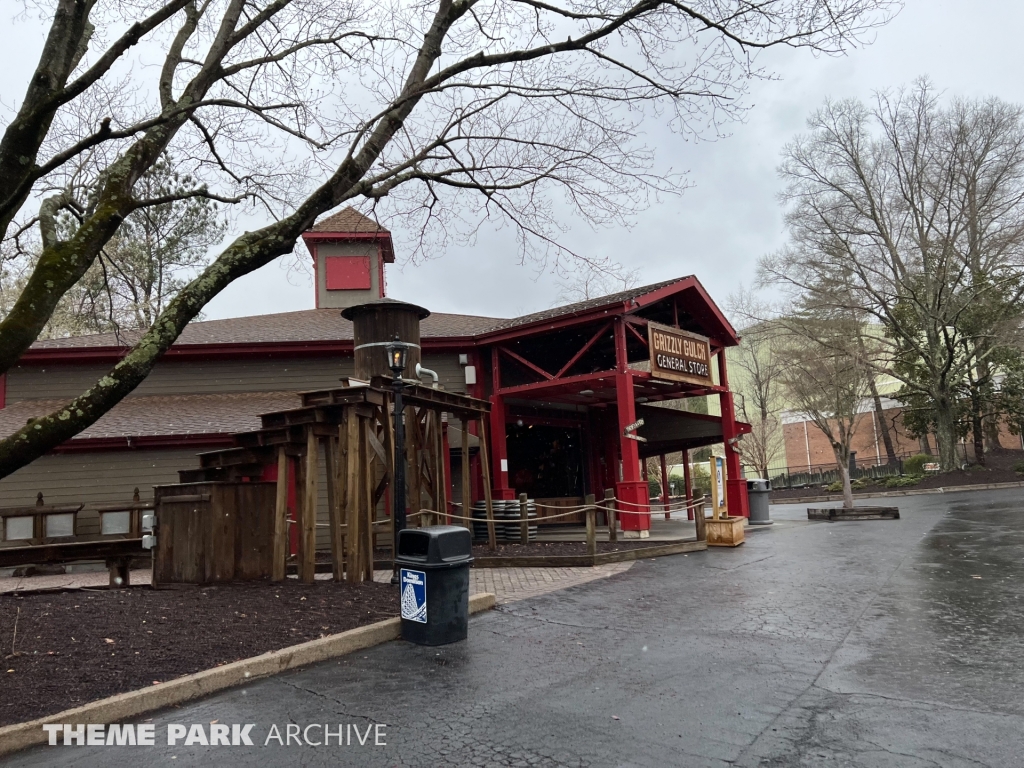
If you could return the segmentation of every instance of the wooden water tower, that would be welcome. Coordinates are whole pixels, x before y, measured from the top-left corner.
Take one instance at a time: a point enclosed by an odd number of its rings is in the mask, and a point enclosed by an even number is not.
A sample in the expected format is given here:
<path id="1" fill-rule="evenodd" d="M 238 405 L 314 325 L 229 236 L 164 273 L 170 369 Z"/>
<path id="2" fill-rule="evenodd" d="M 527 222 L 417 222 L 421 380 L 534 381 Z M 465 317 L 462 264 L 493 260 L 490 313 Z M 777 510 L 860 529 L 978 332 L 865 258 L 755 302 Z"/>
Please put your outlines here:
<path id="1" fill-rule="evenodd" d="M 408 351 L 406 370 L 411 378 L 415 376 L 416 367 L 421 361 L 420 334 L 420 321 L 431 315 L 429 311 L 419 306 L 391 299 L 382 299 L 347 308 L 341 311 L 342 317 L 353 322 L 355 379 L 370 381 L 375 375 L 390 379 L 393 375 L 388 366 L 387 355 L 384 348 L 387 343 L 395 339 L 412 344 Z"/>

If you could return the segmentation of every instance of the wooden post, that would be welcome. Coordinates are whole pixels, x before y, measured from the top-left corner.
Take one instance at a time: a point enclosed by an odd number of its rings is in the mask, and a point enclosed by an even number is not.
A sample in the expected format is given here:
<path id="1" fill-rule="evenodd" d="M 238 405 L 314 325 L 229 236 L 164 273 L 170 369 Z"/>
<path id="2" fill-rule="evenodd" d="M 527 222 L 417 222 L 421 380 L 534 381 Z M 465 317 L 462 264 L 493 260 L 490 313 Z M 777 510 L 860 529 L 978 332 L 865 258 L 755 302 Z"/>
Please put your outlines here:
<path id="1" fill-rule="evenodd" d="M 472 518 L 472 509 L 470 477 L 469 446 L 468 422 L 464 416 L 461 422 L 461 473 L 462 495 L 462 510 L 461 515 L 467 518 Z M 464 520 L 460 523 L 472 531 L 472 523 L 467 520 Z"/>
<path id="2" fill-rule="evenodd" d="M 491 481 L 491 474 L 487 441 L 486 418 L 479 418 L 479 427 L 480 456 L 483 479 L 488 538 L 488 546 L 491 551 L 496 550 L 496 536 L 493 507 Z"/>
<path id="3" fill-rule="evenodd" d="M 421 523 L 418 513 L 422 506 L 422 494 L 421 475 L 422 471 L 421 452 L 422 437 L 417 413 L 414 406 L 406 406 L 405 411 L 406 438 L 405 443 L 407 468 L 406 479 L 406 487 L 409 503 L 409 513 L 415 515 L 412 519 L 411 526 L 420 527 Z"/>
<path id="4" fill-rule="evenodd" d="M 297 568 L 301 568 L 301 563 L 303 556 L 303 542 L 302 529 L 305 510 L 305 464 L 300 454 L 292 460 L 294 479 L 294 520 L 286 528 L 289 542 L 288 549 L 290 554 L 292 543 L 292 534 L 294 525 Z"/>
<path id="5" fill-rule="evenodd" d="M 529 543 L 528 534 L 528 498 L 526 493 L 519 494 L 520 518 L 520 534 L 521 544 L 525 545 Z"/>
<path id="6" fill-rule="evenodd" d="M 388 542 L 387 547 L 392 550 L 392 560 L 395 556 L 394 547 L 394 530 L 395 512 L 397 508 L 394 489 L 395 458 L 394 443 L 394 425 L 392 419 L 391 409 L 394 400 L 385 398 L 382 408 L 382 421 L 385 451 L 387 457 L 388 497 L 391 506 L 388 526 L 377 526 L 378 530 L 383 527 Z"/>
<path id="7" fill-rule="evenodd" d="M 588 556 L 596 556 L 596 509 L 594 508 L 596 499 L 592 493 L 585 496 L 585 504 L 588 508 L 585 510 L 586 522 L 586 543 Z"/>
<path id="8" fill-rule="evenodd" d="M 706 526 L 706 519 L 704 509 L 703 496 L 700 505 L 694 507 L 694 514 L 696 537 L 696 541 L 707 541 Z"/>
<path id="9" fill-rule="evenodd" d="M 288 460 L 284 447 L 278 447 L 277 464 L 276 499 L 272 547 L 273 551 L 272 573 L 271 580 L 275 582 L 282 582 L 286 577 L 286 569 L 288 530 L 287 506 L 288 494 Z"/>
<path id="10" fill-rule="evenodd" d="M 301 559 L 299 566 L 299 579 L 304 583 L 311 583 L 315 581 L 316 524 L 318 500 L 318 452 L 319 442 L 311 426 L 307 431 L 305 479 L 305 496 L 303 506 L 304 511 L 300 533 L 302 545 L 300 549 Z"/>
<path id="11" fill-rule="evenodd" d="M 617 542 L 617 518 L 614 497 L 614 489 L 605 489 L 605 503 L 608 527 L 609 542 Z"/>
<path id="12" fill-rule="evenodd" d="M 375 486 L 372 456 L 372 451 L 369 441 L 369 433 L 373 428 L 372 418 L 360 417 L 361 427 L 361 460 L 364 467 L 363 508 L 360 532 L 362 574 L 364 580 L 373 582 L 373 520 L 375 516 L 375 507 L 373 496 Z"/>
<path id="13" fill-rule="evenodd" d="M 345 441 L 347 446 L 346 477 L 346 572 L 346 581 L 352 583 L 361 581 L 361 569 L 359 561 L 359 527 L 358 523 L 360 502 L 359 443 L 359 420 L 353 407 L 348 412 Z"/>
<path id="14" fill-rule="evenodd" d="M 339 496 L 338 479 L 339 481 L 338 464 L 339 453 L 335 444 L 337 438 L 330 436 L 325 439 L 325 454 L 328 506 L 333 579 L 340 582 L 343 578 L 344 564 L 344 549 L 343 545 L 341 500 Z"/>

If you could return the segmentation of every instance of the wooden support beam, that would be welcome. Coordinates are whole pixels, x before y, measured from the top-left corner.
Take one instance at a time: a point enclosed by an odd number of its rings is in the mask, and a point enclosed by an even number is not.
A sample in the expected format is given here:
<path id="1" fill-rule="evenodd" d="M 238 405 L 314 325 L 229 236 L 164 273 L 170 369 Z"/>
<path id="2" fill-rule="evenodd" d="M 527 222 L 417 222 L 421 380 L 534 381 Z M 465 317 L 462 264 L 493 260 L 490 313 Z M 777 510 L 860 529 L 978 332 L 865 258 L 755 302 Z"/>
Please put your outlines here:
<path id="1" fill-rule="evenodd" d="M 584 502 L 587 507 L 585 511 L 586 529 L 586 547 L 587 555 L 592 556 L 596 555 L 596 510 L 594 507 L 596 499 L 592 493 L 585 496 Z"/>
<path id="2" fill-rule="evenodd" d="M 406 443 L 406 487 L 408 495 L 408 504 L 409 514 L 416 515 L 422 506 L 421 464 L 420 459 L 420 449 L 422 442 L 421 431 L 415 408 L 408 405 L 405 409 Z M 420 516 L 412 517 L 414 527 L 420 527 Z"/>
<path id="3" fill-rule="evenodd" d="M 363 491 L 363 508 L 361 518 L 360 543 L 362 552 L 360 558 L 363 571 L 363 580 L 373 582 L 373 527 L 376 505 L 374 499 L 375 481 L 373 456 L 369 438 L 371 433 L 374 429 L 374 418 L 361 418 L 363 439 L 361 443 L 363 455 L 362 462 L 365 469 Z"/>
<path id="4" fill-rule="evenodd" d="M 277 456 L 277 474 L 275 511 L 272 546 L 273 556 L 271 581 L 276 582 L 284 581 L 286 575 L 286 568 L 288 533 L 288 456 L 283 448 L 279 448 Z"/>
<path id="5" fill-rule="evenodd" d="M 299 579 L 304 583 L 313 583 L 315 579 L 316 539 L 316 524 L 318 500 L 318 457 L 319 441 L 314 431 L 308 430 L 307 435 L 304 494 L 302 525 L 300 529 L 300 539 L 303 544 L 300 548 L 301 558 L 299 565 Z"/>
<path id="6" fill-rule="evenodd" d="M 525 545 L 529 543 L 528 509 L 528 497 L 526 493 L 521 493 L 519 496 L 520 518 L 520 540 L 521 544 Z"/>
<path id="7" fill-rule="evenodd" d="M 614 498 L 614 489 L 605 489 L 605 503 L 607 519 L 609 542 L 617 542 L 617 523 L 616 506 Z"/>
<path id="8" fill-rule="evenodd" d="M 392 489 L 390 495 L 390 514 L 388 526 L 375 526 L 375 538 L 383 533 L 387 534 L 388 547 L 392 549 L 392 560 L 394 555 L 394 524 L 396 504 L 394 494 L 393 483 L 395 468 L 394 433 L 391 410 L 392 400 L 385 401 L 381 409 L 381 422 L 383 430 L 383 438 L 385 449 L 385 458 L 387 465 L 387 471 L 388 487 Z"/>
<path id="9" fill-rule="evenodd" d="M 347 458 L 346 463 L 346 581 L 352 583 L 361 581 L 362 572 L 359 560 L 359 509 L 360 505 L 359 438 L 359 419 L 354 410 L 349 410 L 346 429 Z"/>
<path id="10" fill-rule="evenodd" d="M 338 437 L 332 436 L 324 440 L 326 472 L 328 513 L 332 561 L 332 574 L 335 581 L 343 580 L 344 558 L 341 500 L 338 493 L 338 450 L 336 444 Z"/>
<path id="11" fill-rule="evenodd" d="M 481 466 L 482 467 L 488 539 L 488 546 L 492 551 L 496 549 L 496 537 L 493 508 L 489 454 L 487 440 L 487 426 L 485 417 L 478 420 L 479 426 L 479 435 Z"/>
<path id="12" fill-rule="evenodd" d="M 297 550 L 296 554 L 298 567 L 301 568 L 304 542 L 301 534 L 305 512 L 305 462 L 301 456 L 295 458 L 293 462 L 295 497 L 294 521 L 287 525 L 288 551 L 291 555 L 292 528 L 293 524 L 296 535 Z"/>

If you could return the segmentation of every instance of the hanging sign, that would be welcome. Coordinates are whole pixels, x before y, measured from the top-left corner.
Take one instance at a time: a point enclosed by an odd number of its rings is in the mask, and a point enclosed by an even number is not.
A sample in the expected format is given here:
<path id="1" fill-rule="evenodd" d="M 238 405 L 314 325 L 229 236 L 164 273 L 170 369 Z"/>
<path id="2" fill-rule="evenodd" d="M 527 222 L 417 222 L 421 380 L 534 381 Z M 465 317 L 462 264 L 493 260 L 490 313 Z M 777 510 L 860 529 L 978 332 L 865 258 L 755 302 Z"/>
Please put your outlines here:
<path id="1" fill-rule="evenodd" d="M 713 385 L 710 366 L 711 350 L 709 338 L 656 323 L 648 323 L 648 339 L 650 354 L 651 373 L 656 378 L 706 385 Z"/>
<path id="2" fill-rule="evenodd" d="M 645 422 L 643 418 L 641 418 L 636 421 L 624 427 L 624 433 L 627 437 L 631 432 L 635 432 L 639 427 L 644 425 Z"/>

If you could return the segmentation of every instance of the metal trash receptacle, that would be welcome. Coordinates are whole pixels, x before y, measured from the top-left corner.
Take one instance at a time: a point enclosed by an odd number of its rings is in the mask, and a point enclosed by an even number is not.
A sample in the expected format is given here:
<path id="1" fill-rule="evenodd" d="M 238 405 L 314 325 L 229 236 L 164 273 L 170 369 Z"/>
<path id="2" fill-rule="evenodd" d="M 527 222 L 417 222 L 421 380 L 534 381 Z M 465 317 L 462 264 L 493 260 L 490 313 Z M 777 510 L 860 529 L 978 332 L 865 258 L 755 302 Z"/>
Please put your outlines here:
<path id="1" fill-rule="evenodd" d="M 748 525 L 769 525 L 773 522 L 769 519 L 769 511 L 771 484 L 770 480 L 762 478 L 747 479 L 747 486 L 750 515 Z"/>
<path id="2" fill-rule="evenodd" d="M 468 636 L 469 594 L 469 568 L 472 561 L 472 538 L 469 529 L 459 526 L 433 526 L 399 531 L 395 562 L 399 569 L 401 616 L 401 635 L 403 639 L 420 645 L 437 646 L 464 640 Z"/>

